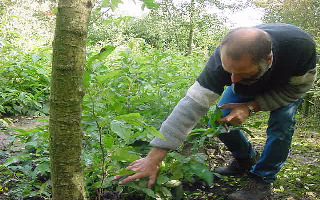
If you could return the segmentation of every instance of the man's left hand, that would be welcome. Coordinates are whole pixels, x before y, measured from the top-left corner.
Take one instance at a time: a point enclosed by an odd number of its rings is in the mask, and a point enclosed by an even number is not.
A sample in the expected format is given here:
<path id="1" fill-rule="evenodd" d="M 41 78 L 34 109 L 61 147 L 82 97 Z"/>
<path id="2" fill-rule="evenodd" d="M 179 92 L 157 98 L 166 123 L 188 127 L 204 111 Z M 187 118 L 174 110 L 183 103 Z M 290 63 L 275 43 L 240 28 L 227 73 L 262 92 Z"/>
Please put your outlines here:
<path id="1" fill-rule="evenodd" d="M 219 120 L 218 121 L 222 123 L 228 123 L 234 125 L 239 125 L 243 123 L 249 116 L 250 115 L 250 111 L 247 105 L 243 103 L 233 103 L 229 104 L 225 104 L 218 108 L 223 109 L 232 109 L 231 113 L 228 115 L 224 117 Z"/>

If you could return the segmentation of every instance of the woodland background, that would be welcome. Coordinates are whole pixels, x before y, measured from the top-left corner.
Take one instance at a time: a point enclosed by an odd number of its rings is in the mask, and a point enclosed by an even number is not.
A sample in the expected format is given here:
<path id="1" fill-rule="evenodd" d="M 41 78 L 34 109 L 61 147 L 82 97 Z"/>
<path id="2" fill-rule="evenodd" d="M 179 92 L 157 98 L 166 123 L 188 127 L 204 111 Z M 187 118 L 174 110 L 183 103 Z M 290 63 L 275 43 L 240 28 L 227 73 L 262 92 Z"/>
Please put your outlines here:
<path id="1" fill-rule="evenodd" d="M 219 116 L 214 106 L 207 116 L 203 117 L 196 129 L 189 137 L 186 143 L 177 151 L 170 152 L 161 167 L 159 177 L 153 190 L 145 187 L 145 180 L 122 186 L 111 180 L 114 175 L 131 173 L 123 169 L 127 164 L 144 155 L 150 147 L 148 143 L 155 136 L 162 137 L 158 130 L 162 122 L 169 114 L 201 71 L 210 55 L 230 28 L 230 21 L 220 13 L 231 13 L 250 7 L 263 11 L 262 22 L 280 22 L 294 24 L 307 31 L 317 43 L 317 51 L 320 52 L 320 0 L 245 0 L 241 1 L 205 0 L 174 1 L 170 0 L 144 0 L 141 9 L 150 11 L 141 17 L 119 16 L 116 11 L 121 0 L 102 1 L 96 0 L 93 6 L 88 27 L 88 37 L 85 41 L 86 49 L 86 59 L 83 76 L 84 93 L 82 107 L 82 128 L 83 138 L 81 163 L 84 167 L 84 183 L 86 199 L 221 199 L 246 180 L 224 178 L 210 172 L 214 167 L 227 161 L 225 150 L 214 137 L 222 128 L 217 124 L 214 131 L 206 132 L 208 121 L 213 120 Z M 51 199 L 52 182 L 50 178 L 49 128 L 46 121 L 49 113 L 50 91 L 54 34 L 58 2 L 53 0 L 2 0 L 0 6 L 0 125 L 9 142 L 1 145 L 0 162 L 0 199 Z M 318 120 L 320 116 L 320 82 L 318 77 L 313 88 L 305 97 L 304 102 L 299 109 L 296 139 L 293 143 L 293 153 L 275 185 L 275 192 L 279 199 L 320 199 L 319 189 L 316 181 L 319 177 L 319 130 Z M 252 138 L 258 148 L 262 148 L 264 130 L 267 120 L 265 112 L 251 119 L 242 127 Z M 30 129 L 13 127 L 16 121 L 23 116 L 39 117 L 44 120 L 44 125 Z"/>

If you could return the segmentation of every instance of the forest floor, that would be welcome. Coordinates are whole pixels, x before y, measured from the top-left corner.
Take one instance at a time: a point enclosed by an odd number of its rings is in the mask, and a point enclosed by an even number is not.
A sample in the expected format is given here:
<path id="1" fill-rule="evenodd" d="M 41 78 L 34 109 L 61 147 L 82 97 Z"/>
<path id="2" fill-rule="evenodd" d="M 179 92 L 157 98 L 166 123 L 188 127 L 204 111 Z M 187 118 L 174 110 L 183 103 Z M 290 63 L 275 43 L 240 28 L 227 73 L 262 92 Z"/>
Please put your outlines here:
<path id="1" fill-rule="evenodd" d="M 273 185 L 273 199 L 286 200 L 320 200 L 320 187 L 319 183 L 320 177 L 320 126 L 315 118 L 302 118 L 298 117 L 295 134 L 293 138 L 291 151 L 286 163 L 278 174 L 278 178 Z M 183 184 L 185 195 L 184 199 L 193 200 L 221 200 L 226 199 L 227 195 L 246 184 L 246 177 L 216 177 L 213 185 L 208 187 L 205 183 Z M 215 138 L 217 147 L 207 149 L 207 153 L 210 157 L 209 165 L 213 168 L 229 162 L 231 157 L 224 146 Z M 47 123 L 47 117 L 19 117 L 13 119 L 10 128 L 32 129 Z M 265 142 L 265 133 L 266 125 L 265 123 L 258 129 L 251 129 L 255 138 L 250 138 L 256 150 L 261 153 Z M 3 151 L 8 147 L 10 135 L 0 130 L 0 150 Z M 15 151 L 19 151 L 24 145 L 17 143 L 11 147 Z M 267 117 L 261 114 L 250 120 L 255 121 Z M 0 192 L 0 200 L 8 200 L 9 198 Z M 0 155 L 0 164 L 8 158 Z M 113 198 L 104 198 L 107 200 Z"/>
<path id="2" fill-rule="evenodd" d="M 297 116 L 297 122 L 290 153 L 286 162 L 279 173 L 277 175 L 277 179 L 273 184 L 273 199 L 280 200 L 320 200 L 320 186 L 319 182 L 320 178 L 320 125 L 316 118 L 304 118 Z M 201 200 L 220 200 L 227 199 L 227 195 L 244 186 L 247 182 L 247 176 L 242 177 L 225 177 L 217 178 L 213 186 L 191 187 L 187 189 L 197 189 L 188 199 L 192 200 L 194 199 Z M 208 149 L 207 155 L 214 154 L 209 157 L 212 158 L 209 163 L 213 170 L 215 167 L 227 164 L 233 158 L 224 146 L 217 138 L 214 138 L 215 142 L 219 144 L 217 149 Z M 255 138 L 248 136 L 254 147 L 258 152 L 262 153 L 263 147 L 266 140 L 266 135 L 265 131 L 267 127 L 266 120 L 262 120 L 265 122 L 258 129 L 250 128 Z M 259 113 L 248 122 L 252 124 L 262 119 L 267 119 L 267 113 Z"/>

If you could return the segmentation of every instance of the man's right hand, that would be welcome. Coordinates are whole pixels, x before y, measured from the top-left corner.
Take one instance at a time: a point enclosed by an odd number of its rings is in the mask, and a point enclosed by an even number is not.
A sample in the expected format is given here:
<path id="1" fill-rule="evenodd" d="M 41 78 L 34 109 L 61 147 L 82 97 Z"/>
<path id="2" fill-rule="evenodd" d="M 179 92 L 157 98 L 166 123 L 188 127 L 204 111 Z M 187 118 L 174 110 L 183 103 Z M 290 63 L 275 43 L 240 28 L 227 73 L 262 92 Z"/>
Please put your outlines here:
<path id="1" fill-rule="evenodd" d="M 148 187 L 150 188 L 154 185 L 160 165 L 165 156 L 168 151 L 167 149 L 162 149 L 157 147 L 153 147 L 146 157 L 135 161 L 130 164 L 126 169 L 129 170 L 136 171 L 140 171 L 130 176 L 119 182 L 119 184 L 124 184 L 128 182 L 134 181 L 134 180 L 142 178 L 147 177 L 149 178 Z M 114 180 L 117 180 L 123 176 L 117 175 L 119 176 L 115 176 Z"/>

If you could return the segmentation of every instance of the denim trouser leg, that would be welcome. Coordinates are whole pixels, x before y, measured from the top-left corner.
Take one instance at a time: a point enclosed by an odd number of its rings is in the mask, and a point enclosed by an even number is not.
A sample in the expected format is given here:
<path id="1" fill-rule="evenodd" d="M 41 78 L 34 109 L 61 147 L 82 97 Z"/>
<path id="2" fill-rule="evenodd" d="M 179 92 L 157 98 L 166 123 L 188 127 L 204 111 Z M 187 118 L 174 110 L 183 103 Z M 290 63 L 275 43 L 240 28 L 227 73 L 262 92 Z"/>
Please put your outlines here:
<path id="1" fill-rule="evenodd" d="M 252 168 L 251 172 L 260 176 L 263 177 L 266 182 L 272 182 L 275 180 L 275 176 L 282 166 L 287 158 L 290 149 L 292 137 L 294 132 L 295 118 L 295 114 L 298 106 L 302 101 L 302 99 L 291 103 L 278 109 L 271 112 L 268 123 L 267 134 L 267 140 L 265 144 L 263 152 L 260 159 L 256 165 Z"/>
<path id="2" fill-rule="evenodd" d="M 218 136 L 221 141 L 225 144 L 228 149 L 233 155 L 236 159 L 244 159 L 255 156 L 255 152 L 251 144 L 246 138 L 242 132 L 238 130 L 234 130 L 228 133 L 223 133 Z M 231 86 L 230 86 L 225 89 L 225 90 L 222 95 L 220 101 L 218 102 L 218 106 L 220 106 L 224 104 L 233 103 L 242 103 L 247 102 L 253 99 L 252 97 L 246 97 L 238 95 L 234 93 Z M 222 111 L 224 116 L 228 115 L 231 111 L 231 109 L 223 109 Z"/>

